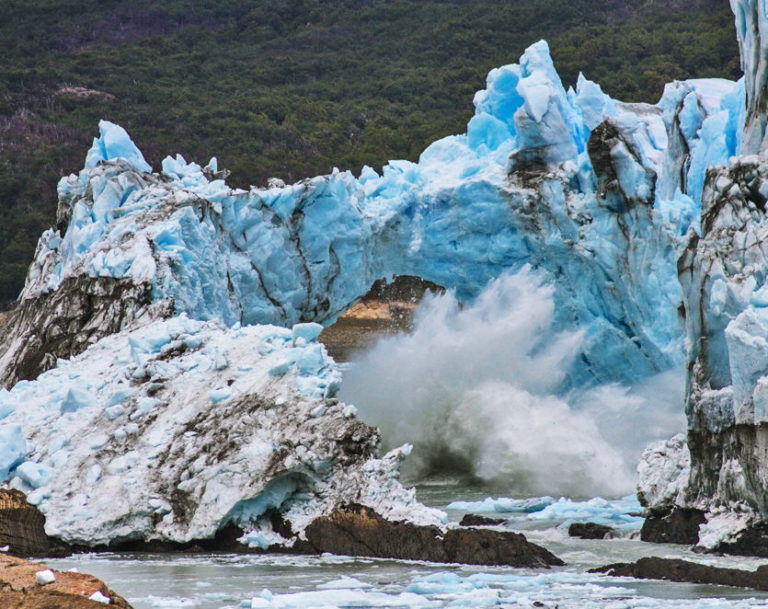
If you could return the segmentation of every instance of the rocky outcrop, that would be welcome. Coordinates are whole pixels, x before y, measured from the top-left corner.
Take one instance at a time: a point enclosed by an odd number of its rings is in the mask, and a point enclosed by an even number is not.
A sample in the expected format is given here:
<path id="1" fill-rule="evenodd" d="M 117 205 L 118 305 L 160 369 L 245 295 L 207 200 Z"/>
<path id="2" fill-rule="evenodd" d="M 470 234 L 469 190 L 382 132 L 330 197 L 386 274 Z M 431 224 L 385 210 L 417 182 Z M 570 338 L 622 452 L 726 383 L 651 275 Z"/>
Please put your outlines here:
<path id="1" fill-rule="evenodd" d="M 611 527 L 594 523 L 574 523 L 569 526 L 568 533 L 570 537 L 577 537 L 586 540 L 597 540 L 610 539 L 618 536 L 617 531 Z"/>
<path id="2" fill-rule="evenodd" d="M 611 576 L 620 577 L 631 577 L 639 579 L 651 579 L 702 584 L 707 584 L 750 588 L 758 590 L 768 590 L 768 566 L 759 567 L 755 572 L 742 570 L 709 566 L 678 559 L 668 559 L 653 557 L 645 557 L 634 563 L 618 563 L 591 570 L 590 573 L 604 573 Z"/>
<path id="3" fill-rule="evenodd" d="M 527 541 L 523 535 L 517 533 L 470 529 L 453 529 L 442 531 L 436 527 L 416 526 L 407 522 L 394 522 L 386 520 L 369 508 L 358 505 L 351 505 L 337 509 L 328 516 L 316 520 L 305 530 L 306 540 L 297 540 L 294 550 L 311 553 L 329 552 L 336 554 L 434 562 L 540 568 L 564 565 L 562 561 L 545 549 Z"/>
<path id="4" fill-rule="evenodd" d="M 246 535 L 240 527 L 232 525 L 221 528 L 213 538 L 194 540 L 184 543 L 171 543 L 159 540 L 149 541 L 131 541 L 105 546 L 91 547 L 79 546 L 74 549 L 81 551 L 176 552 L 223 552 L 243 554 L 258 554 L 264 552 L 288 554 L 316 554 L 329 553 L 354 556 L 435 562 L 537 568 L 564 565 L 562 561 L 544 548 L 527 541 L 524 536 L 516 533 L 477 530 L 472 528 L 460 529 L 448 529 L 432 525 L 417 525 L 407 520 L 385 519 L 374 510 L 361 505 L 352 504 L 334 509 L 330 514 L 315 519 L 298 535 L 278 509 L 270 509 L 263 520 L 268 524 L 260 533 L 266 540 L 272 540 L 272 545 L 250 546 L 242 543 Z"/>
<path id="5" fill-rule="evenodd" d="M 0 606 L 4 609 L 97 609 L 107 607 L 118 609 L 131 609 L 129 602 L 107 587 L 104 582 L 90 575 L 73 572 L 52 571 L 56 581 L 42 585 L 37 581 L 36 574 L 49 568 L 46 564 L 33 563 L 17 558 L 0 554 Z M 101 601 L 91 599 L 91 597 L 100 598 Z"/>
<path id="6" fill-rule="evenodd" d="M 47 556 L 51 548 L 50 541 L 44 530 L 45 518 L 36 507 L 28 503 L 24 494 L 20 491 L 0 489 L 0 547 L 7 546 L 9 554 L 20 557 L 35 556 Z"/>

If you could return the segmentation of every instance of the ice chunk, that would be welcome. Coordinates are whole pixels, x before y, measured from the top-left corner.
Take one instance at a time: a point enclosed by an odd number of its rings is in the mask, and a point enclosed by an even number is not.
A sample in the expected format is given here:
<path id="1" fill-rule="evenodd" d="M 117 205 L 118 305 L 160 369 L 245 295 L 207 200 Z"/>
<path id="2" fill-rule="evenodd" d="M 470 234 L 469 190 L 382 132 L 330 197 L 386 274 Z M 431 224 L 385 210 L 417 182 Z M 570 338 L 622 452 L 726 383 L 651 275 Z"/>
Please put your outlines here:
<path id="1" fill-rule="evenodd" d="M 89 600 L 104 604 L 111 604 L 111 599 L 100 591 L 95 591 L 92 595 L 88 597 Z"/>
<path id="2" fill-rule="evenodd" d="M 56 581 L 56 577 L 54 572 L 49 569 L 36 572 L 35 577 L 37 584 L 43 586 L 52 583 Z"/>
<path id="3" fill-rule="evenodd" d="M 298 324 L 293 326 L 292 333 L 293 341 L 299 338 L 303 338 L 307 343 L 314 342 L 319 336 L 323 329 L 322 325 L 315 323 L 309 323 L 307 324 Z"/>
<path id="4" fill-rule="evenodd" d="M 539 511 L 554 503 L 555 499 L 547 496 L 547 497 L 520 499 L 500 498 L 496 499 L 489 497 L 482 501 L 469 502 L 465 501 L 455 501 L 448 505 L 447 509 L 452 510 L 509 513 L 531 513 Z"/>
<path id="5" fill-rule="evenodd" d="M 91 393 L 84 389 L 72 386 L 67 390 L 60 403 L 60 411 L 62 414 L 69 413 L 73 413 L 83 408 L 87 408 L 95 405 L 96 401 Z"/>
<path id="6" fill-rule="evenodd" d="M 44 485 L 51 475 L 51 470 L 47 467 L 40 464 L 29 461 L 26 461 L 17 467 L 15 474 L 18 476 L 34 489 L 36 489 Z"/>

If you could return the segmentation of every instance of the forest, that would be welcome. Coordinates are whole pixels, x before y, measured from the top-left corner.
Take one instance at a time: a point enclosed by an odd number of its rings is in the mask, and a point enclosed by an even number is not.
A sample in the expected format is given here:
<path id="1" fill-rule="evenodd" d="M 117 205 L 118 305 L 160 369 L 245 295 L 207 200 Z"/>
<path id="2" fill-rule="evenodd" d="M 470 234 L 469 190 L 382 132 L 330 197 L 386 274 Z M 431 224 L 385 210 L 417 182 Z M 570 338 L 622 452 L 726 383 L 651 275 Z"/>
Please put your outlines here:
<path id="1" fill-rule="evenodd" d="M 166 154 L 182 153 L 187 159 L 205 163 L 214 154 L 231 173 L 231 185 L 263 185 L 272 176 L 291 182 L 338 168 L 358 171 L 364 164 L 379 167 L 391 158 L 417 159 L 423 147 L 442 136 L 462 132 L 473 110 L 472 99 L 491 68 L 516 61 L 527 45 L 546 37 L 565 85 L 574 84 L 579 72 L 601 84 L 606 92 L 627 102 L 657 102 L 665 83 L 694 76 L 739 78 L 740 68 L 732 15 L 726 0 L 629 1 L 620 0 L 184 0 L 4 0 L 0 4 L 0 208 L 0 310 L 10 307 L 19 293 L 40 232 L 55 223 L 57 179 L 80 168 L 101 117 L 123 125 L 155 167 Z"/>

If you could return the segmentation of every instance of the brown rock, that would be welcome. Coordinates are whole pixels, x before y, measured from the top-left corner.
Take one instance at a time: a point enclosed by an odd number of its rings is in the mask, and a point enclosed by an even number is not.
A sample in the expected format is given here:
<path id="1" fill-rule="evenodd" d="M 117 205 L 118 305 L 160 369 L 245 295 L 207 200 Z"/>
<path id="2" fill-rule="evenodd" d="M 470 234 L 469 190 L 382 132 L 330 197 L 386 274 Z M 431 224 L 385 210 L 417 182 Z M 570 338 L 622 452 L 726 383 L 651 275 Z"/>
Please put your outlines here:
<path id="1" fill-rule="evenodd" d="M 42 586 L 36 582 L 36 572 L 51 568 L 44 564 L 29 562 L 20 558 L 0 555 L 0 608 L 7 609 L 16 608 L 25 609 L 96 609 L 106 605 L 88 600 L 96 591 L 111 599 L 109 606 L 124 609 L 132 609 L 127 601 L 107 587 L 104 582 L 93 576 L 79 573 L 54 571 L 56 579 L 53 583 Z"/>
<path id="2" fill-rule="evenodd" d="M 9 553 L 18 556 L 45 556 L 50 549 L 50 543 L 44 529 L 45 519 L 41 512 L 34 506 L 28 503 L 24 494 L 20 491 L 0 489 L 0 546 L 9 546 Z"/>
<path id="3" fill-rule="evenodd" d="M 623 577 L 632 577 L 640 579 L 654 579 L 681 582 L 720 585 L 749 588 L 760 590 L 768 590 L 768 565 L 760 567 L 754 572 L 735 569 L 714 567 L 677 559 L 666 559 L 654 557 L 647 557 L 639 560 L 635 563 L 618 563 L 591 570 L 590 573 L 604 573 L 612 576 Z"/>
<path id="4" fill-rule="evenodd" d="M 19 592 L 4 590 L 0 590 L 0 606 L 4 609 L 102 609 L 109 606 L 82 597 L 46 591 L 42 589 Z"/>
<path id="5" fill-rule="evenodd" d="M 517 567 L 541 567 L 557 566 L 565 564 L 544 548 L 531 543 L 522 535 L 517 533 L 474 529 L 454 529 L 444 533 L 435 526 L 419 526 L 409 523 L 388 521 L 369 508 L 357 504 L 336 509 L 330 516 L 317 519 L 305 530 L 306 540 L 299 540 L 292 550 L 302 553 L 329 553 L 358 556 L 483 565 L 503 565 Z"/>

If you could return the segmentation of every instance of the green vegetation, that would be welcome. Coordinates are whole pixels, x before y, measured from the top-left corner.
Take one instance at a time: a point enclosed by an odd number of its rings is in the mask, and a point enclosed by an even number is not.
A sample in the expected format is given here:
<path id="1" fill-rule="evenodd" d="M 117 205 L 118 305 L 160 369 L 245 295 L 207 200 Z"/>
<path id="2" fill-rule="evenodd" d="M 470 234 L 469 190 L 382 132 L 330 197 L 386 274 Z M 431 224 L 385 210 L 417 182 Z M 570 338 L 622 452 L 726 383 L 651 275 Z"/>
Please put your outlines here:
<path id="1" fill-rule="evenodd" d="M 155 167 L 164 155 L 178 152 L 202 163 L 215 154 L 235 185 L 262 184 L 272 175 L 291 181 L 339 168 L 359 169 L 364 163 L 377 167 L 393 158 L 415 159 L 428 142 L 462 130 L 472 111 L 472 97 L 492 67 L 516 61 L 526 46 L 541 38 L 548 39 L 565 84 L 574 83 L 580 69 L 612 95 L 628 101 L 656 101 L 667 81 L 695 76 L 739 77 L 738 55 L 730 10 L 724 0 L 657 1 L 653 0 L 107 0 L 1 0 L 0 5 L 0 169 L 0 309 L 18 294 L 39 233 L 55 222 L 55 186 L 60 175 L 78 170 L 101 117 L 123 124 Z M 84 87 L 108 95 L 65 93 L 64 87 Z"/>

